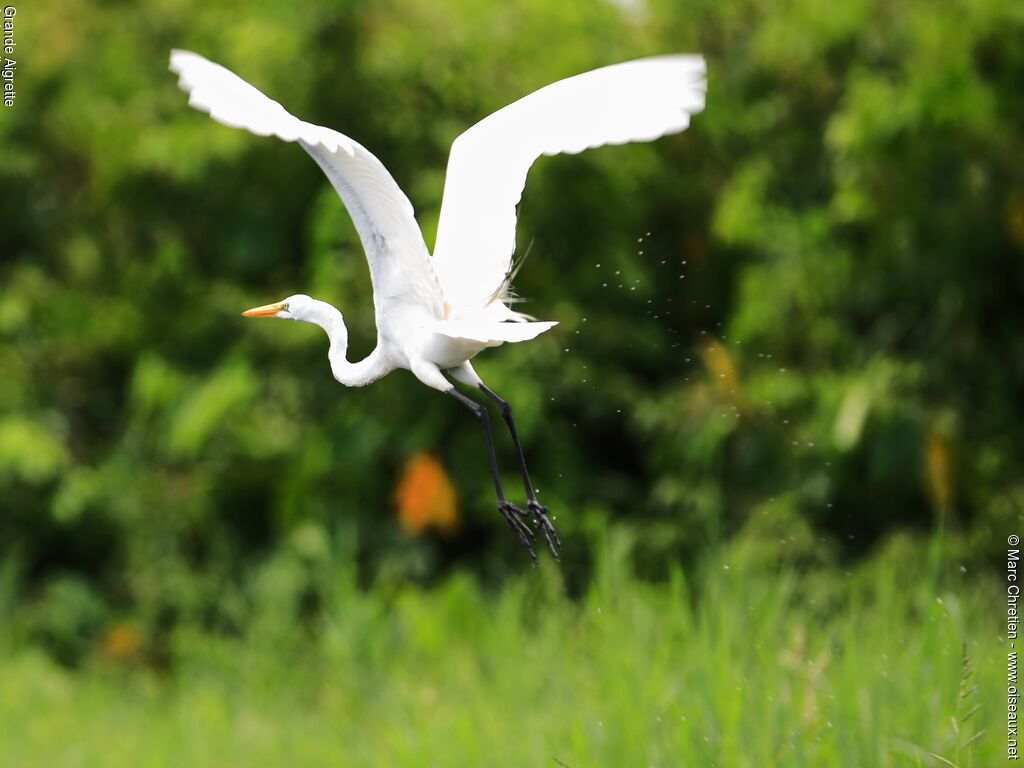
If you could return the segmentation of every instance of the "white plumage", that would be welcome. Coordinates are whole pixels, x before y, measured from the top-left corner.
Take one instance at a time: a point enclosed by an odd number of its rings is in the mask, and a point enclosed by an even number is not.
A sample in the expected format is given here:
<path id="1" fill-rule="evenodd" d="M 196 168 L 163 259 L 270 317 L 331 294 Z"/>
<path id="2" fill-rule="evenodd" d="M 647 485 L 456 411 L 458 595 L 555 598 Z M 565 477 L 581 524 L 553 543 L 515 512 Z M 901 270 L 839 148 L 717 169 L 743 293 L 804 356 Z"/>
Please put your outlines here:
<path id="1" fill-rule="evenodd" d="M 516 212 L 531 164 L 542 155 L 572 154 L 603 145 L 652 140 L 687 128 L 692 115 L 704 109 L 706 87 L 704 58 L 678 55 L 644 59 L 606 67 L 554 83 L 507 106 L 474 125 L 455 140 L 450 153 L 434 257 L 436 270 L 451 302 L 470 309 L 493 294 L 509 270 L 515 246 Z"/>
<path id="2" fill-rule="evenodd" d="M 340 196 L 351 216 L 366 252 L 373 282 L 376 310 L 380 312 L 386 299 L 409 299 L 443 312 L 443 301 L 411 203 L 380 161 L 360 144 L 336 131 L 299 120 L 281 106 L 225 68 L 190 51 L 173 50 L 169 68 L 180 76 L 179 85 L 189 96 L 190 105 L 228 126 L 245 129 L 260 136 L 272 135 L 289 142 L 298 142 L 320 166 Z"/>
<path id="3" fill-rule="evenodd" d="M 169 60 L 190 105 L 226 125 L 300 144 L 316 161 L 342 199 L 359 233 L 370 267 L 378 332 L 378 346 L 358 364 L 346 360 L 348 337 L 342 314 L 334 307 L 301 294 L 244 314 L 312 322 L 325 330 L 330 338 L 329 360 L 335 379 L 348 386 L 362 386 L 399 367 L 410 369 L 424 384 L 453 395 L 473 410 L 483 422 L 500 509 L 521 542 L 533 554 L 526 518 L 532 517 L 555 555 L 559 539 L 531 486 L 509 406 L 483 384 L 468 361 L 486 347 L 532 339 L 557 323 L 532 321 L 507 306 L 515 241 L 516 210 L 530 167 L 539 156 L 578 152 L 597 146 L 649 140 L 684 130 L 706 102 L 705 62 L 700 55 L 675 55 L 650 58 L 605 67 L 554 83 L 511 104 L 480 121 L 456 139 L 450 153 L 434 256 L 429 255 L 410 202 L 379 159 L 355 141 L 337 131 L 302 121 L 230 71 L 194 53 L 174 49 Z M 504 498 L 485 409 L 456 390 L 445 374 L 482 391 L 501 405 L 519 453 L 529 512 L 524 512 Z"/>

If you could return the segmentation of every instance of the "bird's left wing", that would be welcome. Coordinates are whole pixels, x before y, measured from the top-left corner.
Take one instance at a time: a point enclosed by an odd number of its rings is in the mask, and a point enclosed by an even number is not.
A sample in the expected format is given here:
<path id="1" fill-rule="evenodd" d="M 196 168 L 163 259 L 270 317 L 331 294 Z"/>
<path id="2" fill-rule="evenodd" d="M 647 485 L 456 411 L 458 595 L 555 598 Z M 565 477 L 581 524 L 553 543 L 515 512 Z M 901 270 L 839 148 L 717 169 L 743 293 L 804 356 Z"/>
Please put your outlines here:
<path id="1" fill-rule="evenodd" d="M 451 148 L 434 254 L 434 266 L 446 295 L 457 310 L 470 313 L 499 298 L 507 288 L 515 245 L 516 210 L 530 166 L 539 156 L 578 152 L 603 145 L 651 140 L 686 129 L 692 116 L 705 108 L 706 64 L 700 55 L 671 55 L 633 61 L 601 68 L 551 84 L 509 105 L 477 123 L 456 139 Z"/>
<path id="2" fill-rule="evenodd" d="M 382 301 L 410 301 L 434 308 L 440 315 L 442 296 L 411 203 L 382 163 L 360 144 L 336 131 L 300 120 L 289 113 L 279 104 L 227 69 L 192 52 L 172 50 L 169 69 L 179 75 L 179 87 L 189 94 L 189 104 L 223 124 L 244 129 L 261 136 L 272 135 L 289 142 L 298 142 L 316 161 L 340 196 L 352 218 L 365 250 L 373 282 L 375 306 L 379 310 Z"/>

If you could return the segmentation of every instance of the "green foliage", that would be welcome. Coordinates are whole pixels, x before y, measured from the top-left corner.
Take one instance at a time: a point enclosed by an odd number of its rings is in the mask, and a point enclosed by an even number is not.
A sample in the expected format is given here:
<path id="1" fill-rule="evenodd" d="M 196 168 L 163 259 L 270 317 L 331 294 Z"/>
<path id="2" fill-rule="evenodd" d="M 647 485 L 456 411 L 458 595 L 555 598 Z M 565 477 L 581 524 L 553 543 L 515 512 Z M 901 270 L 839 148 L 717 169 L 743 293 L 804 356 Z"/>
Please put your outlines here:
<path id="1" fill-rule="evenodd" d="M 0 547 L 28 633 L 69 660 L 81 657 L 115 617 L 134 616 L 156 664 L 174 655 L 168 636 L 176 626 L 242 632 L 255 620 L 253 583 L 314 613 L 331 595 L 323 560 L 350 560 L 359 582 L 386 591 L 457 568 L 491 585 L 526 563 L 495 512 L 477 427 L 463 410 L 400 372 L 366 390 L 343 391 L 329 374 L 321 331 L 300 325 L 242 321 L 239 310 L 302 291 L 339 304 L 350 321 L 354 354 L 370 351 L 374 330 L 368 274 L 353 227 L 316 167 L 298 149 L 219 126 L 188 108 L 165 64 L 170 47 L 192 48 L 231 67 L 305 118 L 340 128 L 376 152 L 408 193 L 432 245 L 449 142 L 477 118 L 554 79 L 614 61 L 670 51 L 702 51 L 709 61 L 709 107 L 681 137 L 538 161 L 521 206 L 519 249 L 533 248 L 518 285 L 527 311 L 562 324 L 533 343 L 490 351 L 477 361 L 483 377 L 514 405 L 534 477 L 566 540 L 565 579 L 574 597 L 593 589 L 597 533 L 630 539 L 639 575 L 659 581 L 751 523 L 800 547 L 799 567 L 861 558 L 895 530 L 942 527 L 944 552 L 970 568 L 991 561 L 1024 506 L 1023 316 L 1024 126 L 1024 14 L 1015 0 L 924 2 L 591 2 L 390 0 L 386 2 L 98 4 L 53 0 L 18 10 L 18 104 L 0 111 L 0 233 Z M 453 538 L 404 539 L 394 517 L 393 491 L 406 460 L 420 451 L 438 455 L 460 495 L 461 529 Z"/>
<path id="2" fill-rule="evenodd" d="M 184 628 L 174 633 L 174 674 L 132 673 L 124 660 L 99 650 L 80 674 L 70 674 L 35 653 L 22 651 L 1 661 L 0 714 L 6 729 L 0 744 L 0 764 L 25 766 L 101 765 L 107 766 L 336 764 L 480 766 L 564 765 L 895 766 L 933 765 L 929 752 L 957 754 L 951 747 L 985 728 L 983 735 L 958 753 L 962 765 L 994 765 L 1001 756 L 999 643 L 989 624 L 999 610 L 995 580 L 963 580 L 936 594 L 919 580 L 906 587 L 907 555 L 921 557 L 921 545 L 913 542 L 847 573 L 819 565 L 807 571 L 746 560 L 738 550 L 708 560 L 699 572 L 674 569 L 665 586 L 656 588 L 630 575 L 631 546 L 616 535 L 592 542 L 598 559 L 593 591 L 582 601 L 562 595 L 553 565 L 513 579 L 497 597 L 480 590 L 477 580 L 459 571 L 428 591 L 408 584 L 391 594 L 359 589 L 345 560 L 325 568 L 330 594 L 318 618 L 298 623 L 297 571 L 315 566 L 322 545 L 293 539 L 253 583 L 260 619 L 245 637 L 230 639 Z M 790 547 L 764 539 L 762 526 L 742 536 L 783 557 Z M 978 663 L 972 680 L 961 682 L 961 641 Z M 984 704 L 974 712 L 954 702 L 975 684 Z"/>

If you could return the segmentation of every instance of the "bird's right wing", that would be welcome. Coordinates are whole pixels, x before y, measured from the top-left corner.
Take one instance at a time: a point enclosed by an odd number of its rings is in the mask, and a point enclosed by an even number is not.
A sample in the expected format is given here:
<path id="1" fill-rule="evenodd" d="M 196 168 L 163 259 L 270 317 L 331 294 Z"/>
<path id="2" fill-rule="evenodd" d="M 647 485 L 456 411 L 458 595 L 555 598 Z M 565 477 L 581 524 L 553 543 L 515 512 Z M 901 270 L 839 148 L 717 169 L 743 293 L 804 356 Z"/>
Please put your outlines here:
<path id="1" fill-rule="evenodd" d="M 603 145 L 652 140 L 687 128 L 691 116 L 704 109 L 706 86 L 704 57 L 697 55 L 669 55 L 612 65 L 553 83 L 509 105 L 477 123 L 456 139 L 451 148 L 434 254 L 434 266 L 446 296 L 458 311 L 473 312 L 502 297 L 513 271 L 512 258 L 515 246 L 516 211 L 530 166 L 539 156 L 578 152 Z"/>
<path id="2" fill-rule="evenodd" d="M 336 131 L 299 120 L 274 101 L 227 69 L 192 52 L 172 50 L 169 69 L 179 75 L 179 87 L 189 94 L 189 104 L 222 124 L 247 130 L 261 136 L 273 135 L 285 141 L 299 143 L 320 166 L 341 198 L 352 218 L 365 250 L 373 282 L 375 307 L 379 310 L 383 301 L 409 301 L 433 308 L 440 314 L 443 299 L 411 203 L 380 161 L 360 144 Z"/>

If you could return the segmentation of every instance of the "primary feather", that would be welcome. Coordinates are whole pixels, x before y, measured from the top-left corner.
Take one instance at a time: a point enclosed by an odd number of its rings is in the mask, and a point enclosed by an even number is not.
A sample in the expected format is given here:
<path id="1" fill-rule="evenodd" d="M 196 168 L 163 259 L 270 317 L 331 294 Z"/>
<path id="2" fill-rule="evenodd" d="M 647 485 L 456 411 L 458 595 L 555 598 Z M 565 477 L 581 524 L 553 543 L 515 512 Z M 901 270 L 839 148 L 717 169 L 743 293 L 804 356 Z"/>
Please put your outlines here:
<path id="1" fill-rule="evenodd" d="M 323 170 L 349 211 L 366 252 L 374 288 L 375 307 L 380 310 L 383 301 L 409 303 L 433 308 L 438 315 L 442 314 L 443 297 L 430 263 L 430 258 L 410 202 L 383 164 L 370 152 L 354 140 L 334 130 L 303 121 L 293 116 L 279 104 L 225 68 L 190 51 L 173 50 L 169 68 L 179 76 L 179 86 L 189 94 L 189 104 L 225 125 L 244 129 L 261 136 L 273 135 L 287 142 L 298 142 Z"/>
<path id="2" fill-rule="evenodd" d="M 497 292 L 507 291 L 515 243 L 516 210 L 530 167 L 539 156 L 574 153 L 597 146 L 650 140 L 686 129 L 692 115 L 704 110 L 706 87 L 706 64 L 700 55 L 676 55 L 643 59 L 605 67 L 551 84 L 490 115 L 459 136 L 451 147 L 433 262 L 447 299 L 458 311 L 473 312 Z"/>

